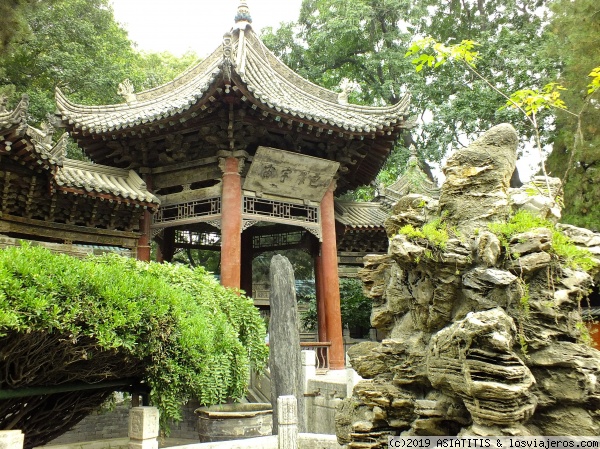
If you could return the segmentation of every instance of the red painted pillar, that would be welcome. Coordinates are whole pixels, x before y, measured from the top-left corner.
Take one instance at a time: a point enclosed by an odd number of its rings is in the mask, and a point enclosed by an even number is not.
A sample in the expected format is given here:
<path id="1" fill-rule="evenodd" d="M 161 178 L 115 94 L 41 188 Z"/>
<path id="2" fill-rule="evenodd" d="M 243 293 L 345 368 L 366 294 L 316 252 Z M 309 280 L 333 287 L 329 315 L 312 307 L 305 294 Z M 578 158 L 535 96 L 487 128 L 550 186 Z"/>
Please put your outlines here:
<path id="1" fill-rule="evenodd" d="M 321 267 L 322 290 L 324 298 L 324 306 L 326 317 L 326 331 L 328 339 L 331 343 L 329 356 L 330 356 L 330 369 L 345 369 L 345 355 L 342 331 L 337 253 L 333 192 L 335 188 L 335 181 L 333 181 L 321 201 L 321 217 L 322 233 L 321 256 Z"/>
<path id="2" fill-rule="evenodd" d="M 322 261 L 321 254 L 314 255 L 315 273 L 315 287 L 316 293 L 317 315 L 318 342 L 327 342 L 327 324 L 325 306 L 325 299 L 323 291 Z"/>
<path id="3" fill-rule="evenodd" d="M 152 215 L 148 209 L 144 209 L 140 222 L 140 231 L 141 235 L 138 241 L 136 254 L 137 260 L 149 262 L 151 255 L 150 240 L 151 242 L 151 229 Z M 144 174 L 144 180 L 148 191 L 152 191 L 152 180 L 150 174 Z"/>
<path id="4" fill-rule="evenodd" d="M 242 200 L 241 177 L 239 171 L 240 161 L 234 157 L 228 157 L 220 160 L 220 166 L 223 172 L 221 204 L 221 284 L 226 287 L 239 289 L 241 280 L 241 242 L 242 220 Z"/>

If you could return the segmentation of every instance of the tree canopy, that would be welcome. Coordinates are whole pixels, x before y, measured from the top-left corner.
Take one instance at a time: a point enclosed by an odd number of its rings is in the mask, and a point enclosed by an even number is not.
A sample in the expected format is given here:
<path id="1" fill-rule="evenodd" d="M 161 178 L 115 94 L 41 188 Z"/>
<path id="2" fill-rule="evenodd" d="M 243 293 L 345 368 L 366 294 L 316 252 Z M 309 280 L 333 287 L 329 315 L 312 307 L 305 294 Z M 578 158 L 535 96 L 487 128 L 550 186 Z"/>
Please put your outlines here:
<path id="1" fill-rule="evenodd" d="M 138 52 L 124 29 L 116 22 L 108 0 L 59 0 L 32 2 L 21 1 L 22 7 L 16 11 L 24 11 L 27 4 L 31 4 L 26 13 L 18 16 L 23 29 L 0 54 L 0 94 L 8 95 L 13 100 L 26 92 L 30 98 L 30 113 L 34 121 L 40 121 L 55 110 L 54 89 L 58 85 L 75 101 L 87 104 L 119 103 L 123 101 L 117 94 L 118 84 L 126 79 L 130 79 L 138 91 L 169 81 L 198 58 L 192 52 L 179 59 L 167 53 L 151 54 Z"/>
<path id="2" fill-rule="evenodd" d="M 404 154 L 408 143 L 415 141 L 422 159 L 434 163 L 440 162 L 450 149 L 463 146 L 483 130 L 502 122 L 512 122 L 524 136 L 530 136 L 532 131 L 514 111 L 498 108 L 504 103 L 504 99 L 466 69 L 455 66 L 443 67 L 437 74 L 424 76 L 416 72 L 405 55 L 414 37 L 430 36 L 438 41 L 450 44 L 469 39 L 479 42 L 480 60 L 478 68 L 486 78 L 501 89 L 509 92 L 530 86 L 532 79 L 550 78 L 557 69 L 541 46 L 545 38 L 544 30 L 548 22 L 544 2 L 537 0 L 474 0 L 442 2 L 438 0 L 304 0 L 298 22 L 285 24 L 276 30 L 267 30 L 263 37 L 267 45 L 291 67 L 318 84 L 335 89 L 345 77 L 359 86 L 350 98 L 359 103 L 394 103 L 407 91 L 412 97 L 412 112 L 422 120 L 403 144 Z M 391 176 L 384 170 L 381 180 L 389 182 L 396 177 L 394 172 Z M 407 157 L 395 155 L 391 158 L 395 163 L 404 162 Z"/>
<path id="3" fill-rule="evenodd" d="M 264 341 L 266 333 L 265 325 L 251 299 L 223 287 L 202 268 L 191 269 L 183 266 L 140 262 L 115 255 L 109 255 L 81 260 L 53 253 L 40 247 L 25 246 L 0 250 L 0 359 L 3 363 L 0 379 L 0 390 L 4 391 L 35 387 L 82 383 L 91 384 L 132 377 L 151 387 L 151 402 L 160 409 L 162 421 L 181 418 L 180 406 L 192 397 L 208 405 L 243 396 L 249 376 L 249 367 L 263 368 L 268 352 Z M 29 447 L 42 445 L 65 431 L 102 403 L 115 388 L 105 387 L 98 389 L 0 400 L 0 429 L 23 429 Z"/>
<path id="4" fill-rule="evenodd" d="M 557 135 L 548 163 L 548 167 L 554 175 L 562 178 L 566 176 L 564 221 L 600 232 L 600 210 L 597 206 L 600 194 L 600 111 L 598 107 L 599 93 L 589 94 L 587 86 L 590 82 L 590 72 L 596 67 L 600 66 L 600 8 L 595 0 L 555 0 L 552 4 L 554 16 L 550 26 L 551 34 L 546 46 L 552 58 L 561 63 L 559 80 L 567 89 L 562 95 L 568 108 L 572 113 L 580 115 L 579 132 L 577 118 L 570 114 L 558 110 L 557 117 Z"/>

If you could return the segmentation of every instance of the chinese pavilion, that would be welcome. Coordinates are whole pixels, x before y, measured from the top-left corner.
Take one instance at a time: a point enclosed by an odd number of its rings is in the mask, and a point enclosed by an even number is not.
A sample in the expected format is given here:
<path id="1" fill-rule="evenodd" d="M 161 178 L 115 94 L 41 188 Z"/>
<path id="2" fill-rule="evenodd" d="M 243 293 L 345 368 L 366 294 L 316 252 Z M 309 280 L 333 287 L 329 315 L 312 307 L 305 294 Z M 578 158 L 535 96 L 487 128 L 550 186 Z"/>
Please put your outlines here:
<path id="1" fill-rule="evenodd" d="M 373 107 L 348 104 L 347 92 L 337 93 L 320 87 L 300 77 L 274 56 L 254 33 L 246 2 L 241 0 L 232 30 L 223 37 L 223 44 L 207 58 L 167 84 L 137 94 L 127 81 L 118 86 L 126 102 L 114 105 L 88 106 L 72 103 L 59 88 L 56 92 L 58 121 L 94 163 L 74 161 L 64 158 L 64 141 L 52 145 L 52 127 L 38 131 L 25 123 L 26 98 L 11 112 L 0 112 L 0 187 L 1 203 L 0 233 L 17 237 L 41 236 L 71 242 L 118 246 L 135 250 L 139 260 L 150 260 L 150 240 L 158 242 L 160 260 L 170 260 L 177 248 L 220 248 L 222 285 L 252 293 L 251 265 L 253 255 L 265 250 L 302 246 L 314 255 L 319 317 L 319 341 L 330 341 L 330 367 L 336 370 L 345 366 L 340 312 L 338 252 L 358 263 L 356 255 L 368 250 L 370 233 L 381 241 L 382 217 L 379 204 L 364 206 L 334 201 L 334 196 L 373 181 L 407 124 L 408 97 L 393 106 Z"/>

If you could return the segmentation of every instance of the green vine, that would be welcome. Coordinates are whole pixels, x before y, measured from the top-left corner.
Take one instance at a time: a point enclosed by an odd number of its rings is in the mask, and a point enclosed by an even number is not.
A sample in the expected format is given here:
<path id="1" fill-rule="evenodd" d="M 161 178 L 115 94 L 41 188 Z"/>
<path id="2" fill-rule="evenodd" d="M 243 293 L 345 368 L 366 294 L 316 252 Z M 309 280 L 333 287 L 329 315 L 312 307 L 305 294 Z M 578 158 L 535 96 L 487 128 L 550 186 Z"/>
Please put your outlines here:
<path id="1" fill-rule="evenodd" d="M 251 365 L 260 370 L 266 363 L 268 349 L 264 343 L 266 332 L 264 323 L 251 299 L 223 287 L 204 269 L 167 264 L 145 263 L 111 254 L 82 260 L 50 252 L 40 247 L 24 246 L 0 250 L 0 348 L 4 337 L 34 333 L 51 336 L 66 336 L 73 346 L 72 353 L 75 360 L 79 355 L 78 342 L 93 341 L 92 352 L 83 355 L 80 362 L 64 369 L 66 377 L 79 376 L 85 381 L 88 372 L 93 373 L 97 355 L 121 354 L 151 388 L 150 401 L 159 408 L 163 427 L 170 420 L 181 420 L 181 406 L 193 397 L 208 405 L 244 396 Z M 32 382 L 43 385 L 45 370 L 41 368 Z M 77 366 L 89 366 L 81 372 L 68 372 Z M 117 376 L 104 366 L 106 378 Z"/>

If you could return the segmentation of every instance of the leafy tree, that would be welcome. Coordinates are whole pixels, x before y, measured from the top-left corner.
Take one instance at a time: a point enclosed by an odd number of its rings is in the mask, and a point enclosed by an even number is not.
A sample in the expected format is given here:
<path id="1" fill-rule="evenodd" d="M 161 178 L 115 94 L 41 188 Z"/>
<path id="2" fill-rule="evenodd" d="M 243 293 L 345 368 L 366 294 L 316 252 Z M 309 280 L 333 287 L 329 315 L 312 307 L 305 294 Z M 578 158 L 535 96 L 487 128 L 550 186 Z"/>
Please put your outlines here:
<path id="1" fill-rule="evenodd" d="M 49 0 L 45 2 L 33 0 L 6 0 L 0 3 L 0 17 L 2 17 L 3 25 L 0 29 L 0 56 L 4 53 L 12 43 L 28 35 L 29 33 L 27 22 L 27 15 L 36 7 L 43 6 L 44 3 L 49 3 Z"/>
<path id="2" fill-rule="evenodd" d="M 597 106 L 599 94 L 590 92 L 588 86 L 593 69 L 600 65 L 600 10 L 595 0 L 556 0 L 551 4 L 555 14 L 550 25 L 551 37 L 547 45 L 547 51 L 554 58 L 562 63 L 559 81 L 569 89 L 562 94 L 569 108 L 576 116 L 563 112 L 558 112 L 557 127 L 557 137 L 548 160 L 548 168 L 556 176 L 564 178 L 565 206 L 563 213 L 563 221 L 600 232 L 600 210 L 597 206 L 600 194 L 600 110 Z"/>
<path id="3" fill-rule="evenodd" d="M 340 278 L 340 298 L 342 326 L 351 329 L 360 329 L 360 331 L 365 332 L 371 327 L 370 321 L 370 317 L 372 309 L 372 301 L 364 295 L 361 280 L 354 278 Z M 308 295 L 308 306 L 305 312 L 302 313 L 300 318 L 304 328 L 314 332 L 317 328 L 317 312 L 316 295 Z"/>
<path id="4" fill-rule="evenodd" d="M 52 386 L 77 383 L 89 384 L 126 378 L 137 378 L 151 387 L 150 401 L 160 409 L 162 422 L 181 419 L 181 405 L 194 396 L 206 406 L 230 399 L 244 395 L 251 364 L 260 370 L 266 363 L 265 326 L 251 300 L 219 285 L 215 278 L 200 268 L 193 269 L 169 264 L 145 263 L 113 255 L 82 260 L 52 253 L 40 247 L 25 247 L 0 250 L 0 387 L 2 391 L 39 386 Z M 25 431 L 27 447 L 42 445 L 64 432 L 105 400 L 115 388 L 105 387 L 95 391 L 77 391 L 32 397 L 0 400 L 0 428 L 17 428 Z"/>
<path id="5" fill-rule="evenodd" d="M 149 88 L 173 78 L 196 58 L 194 54 L 188 54 L 179 59 L 167 53 L 155 54 L 141 54 L 136 51 L 126 32 L 115 20 L 108 0 L 54 0 L 50 2 L 36 2 L 36 7 L 31 9 L 25 17 L 29 33 L 0 55 L 0 92 L 16 98 L 26 92 L 30 97 L 30 113 L 34 121 L 40 121 L 55 110 L 54 97 L 54 88 L 58 85 L 75 101 L 87 104 L 119 103 L 123 101 L 117 94 L 118 84 L 128 77 L 139 90 Z"/>
<path id="6" fill-rule="evenodd" d="M 421 118 L 419 125 L 405 141 L 401 152 L 411 140 L 415 142 L 423 159 L 434 163 L 438 162 L 453 148 L 464 145 L 482 131 L 501 122 L 510 122 L 526 136 L 532 136 L 532 131 L 513 110 L 498 108 L 504 101 L 500 95 L 466 69 L 459 66 L 446 66 L 426 77 L 417 75 L 404 57 L 414 36 L 431 36 L 437 41 L 455 44 L 467 38 L 481 43 L 481 63 L 477 66 L 483 76 L 502 90 L 510 92 L 529 87 L 532 79 L 549 78 L 555 70 L 541 46 L 547 21 L 544 3 L 538 0 L 471 0 L 443 2 L 436 0 L 304 0 L 298 22 L 284 25 L 275 31 L 267 30 L 264 36 L 265 43 L 291 67 L 318 84 L 334 88 L 346 77 L 360 87 L 351 97 L 355 102 L 372 104 L 396 102 L 406 91 L 412 95 L 412 112 Z M 395 178 L 384 173 L 381 180 L 389 181 Z M 542 130 L 548 122 L 541 116 Z M 396 159 L 405 160 L 405 156 Z"/>

